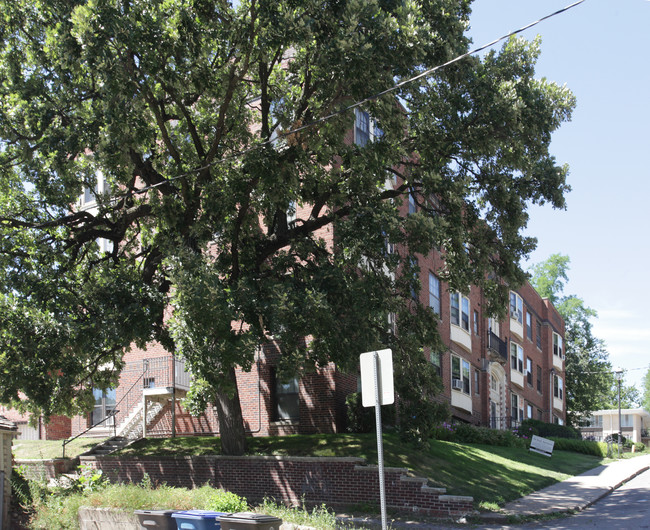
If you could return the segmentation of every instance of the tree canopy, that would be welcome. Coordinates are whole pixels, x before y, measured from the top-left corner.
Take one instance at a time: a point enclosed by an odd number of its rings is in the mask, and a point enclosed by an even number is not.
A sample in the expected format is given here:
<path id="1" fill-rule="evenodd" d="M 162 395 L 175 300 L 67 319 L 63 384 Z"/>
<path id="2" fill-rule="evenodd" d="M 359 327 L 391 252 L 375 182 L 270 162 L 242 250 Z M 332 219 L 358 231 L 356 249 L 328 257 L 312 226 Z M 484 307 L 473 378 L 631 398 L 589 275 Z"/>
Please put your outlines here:
<path id="1" fill-rule="evenodd" d="M 565 285 L 568 281 L 570 257 L 559 254 L 553 254 L 546 260 L 531 267 L 531 284 L 543 298 L 548 298 L 554 305 L 565 321 L 565 377 L 567 421 L 577 427 L 580 419 L 589 416 L 591 412 L 608 407 L 612 388 L 616 384 L 605 342 L 593 335 L 591 319 L 598 317 L 596 311 L 586 306 L 583 300 L 577 296 L 563 294 Z"/>
<path id="2" fill-rule="evenodd" d="M 282 367 L 305 369 L 332 360 L 344 370 L 353 370 L 360 352 L 382 345 L 394 348 L 401 398 L 416 400 L 436 389 L 435 379 L 420 351 L 436 341 L 436 316 L 411 297 L 418 262 L 407 258 L 442 248 L 447 266 L 440 274 L 452 289 L 465 290 L 472 283 L 485 288 L 488 312 L 505 307 L 506 285 L 524 281 L 519 262 L 536 243 L 522 234 L 531 202 L 564 207 L 566 169 L 549 154 L 550 134 L 569 118 L 575 102 L 568 88 L 534 76 L 541 42 L 513 39 L 481 58 L 468 57 L 381 97 L 366 99 L 468 51 L 469 0 L 398 1 L 386 0 L 248 0 L 232 4 L 225 0 L 0 0 L 0 320 L 0 402 L 16 401 L 22 392 L 33 411 L 71 413 L 88 406 L 90 384 L 107 386 L 115 382 L 125 349 L 154 340 L 185 357 L 195 377 L 195 403 L 216 403 L 224 429 L 225 452 L 241 452 L 242 428 L 233 367 L 250 367 L 257 344 L 274 339 L 282 350 Z M 365 146 L 349 141 L 356 114 L 348 106 L 361 100 L 376 133 Z M 410 194 L 419 206 L 415 215 L 400 215 L 400 205 Z M 388 313 L 397 314 L 398 334 L 386 327 Z M 386 253 L 386 241 L 400 250 Z M 298 205 L 303 214 L 288 219 Z"/>
<path id="3" fill-rule="evenodd" d="M 641 407 L 650 412 L 650 367 L 646 372 L 642 381 L 643 388 L 642 389 L 641 403 Z"/>

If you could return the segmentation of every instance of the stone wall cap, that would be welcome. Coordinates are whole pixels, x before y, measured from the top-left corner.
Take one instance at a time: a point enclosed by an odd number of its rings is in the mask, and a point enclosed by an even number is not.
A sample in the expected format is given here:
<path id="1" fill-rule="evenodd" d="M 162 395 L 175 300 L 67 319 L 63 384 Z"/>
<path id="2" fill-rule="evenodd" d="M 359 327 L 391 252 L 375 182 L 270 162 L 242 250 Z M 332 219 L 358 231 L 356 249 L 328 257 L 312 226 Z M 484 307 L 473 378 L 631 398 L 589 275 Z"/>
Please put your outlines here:
<path id="1" fill-rule="evenodd" d="M 247 455 L 239 456 L 213 455 L 153 456 L 103 455 L 80 455 L 79 459 L 85 461 L 102 461 L 106 460 L 141 461 L 178 460 L 183 461 L 199 459 L 216 460 L 264 460 L 292 462 L 328 462 L 351 463 L 359 464 L 365 462 L 365 459 L 358 457 L 318 457 L 298 456 L 276 455 Z"/>
<path id="2" fill-rule="evenodd" d="M 469 496 L 446 495 L 441 495 L 439 498 L 440 501 L 459 502 L 469 502 L 473 503 L 474 499 L 473 497 Z"/>

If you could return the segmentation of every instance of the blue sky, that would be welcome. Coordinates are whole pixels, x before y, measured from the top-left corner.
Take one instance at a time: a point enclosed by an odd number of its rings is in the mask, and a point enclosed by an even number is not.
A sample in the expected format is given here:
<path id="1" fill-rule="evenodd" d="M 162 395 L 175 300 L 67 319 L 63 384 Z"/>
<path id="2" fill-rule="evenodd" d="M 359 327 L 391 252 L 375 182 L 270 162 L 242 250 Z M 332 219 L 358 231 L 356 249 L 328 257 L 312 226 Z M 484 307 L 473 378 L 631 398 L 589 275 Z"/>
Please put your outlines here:
<path id="1" fill-rule="evenodd" d="M 650 298 L 647 269 L 650 258 L 650 171 L 649 167 L 650 143 L 650 0 L 587 0 L 581 4 L 526 31 L 523 36 L 530 40 L 539 34 L 542 38 L 541 56 L 536 70 L 537 75 L 568 86 L 576 96 L 578 103 L 571 122 L 564 125 L 553 137 L 552 151 L 558 160 L 571 166 L 568 182 L 572 187 L 565 212 L 546 207 L 533 207 L 527 233 L 538 238 L 538 247 L 524 267 L 542 261 L 554 253 L 569 255 L 571 263 L 565 294 L 576 294 L 599 313 L 594 322 L 594 334 L 606 342 L 612 364 L 627 370 L 625 382 L 641 389 L 640 382 L 650 363 L 650 324 L 643 308 Z M 478 47 L 570 4 L 573 0 L 474 0 L 470 34 Z"/>

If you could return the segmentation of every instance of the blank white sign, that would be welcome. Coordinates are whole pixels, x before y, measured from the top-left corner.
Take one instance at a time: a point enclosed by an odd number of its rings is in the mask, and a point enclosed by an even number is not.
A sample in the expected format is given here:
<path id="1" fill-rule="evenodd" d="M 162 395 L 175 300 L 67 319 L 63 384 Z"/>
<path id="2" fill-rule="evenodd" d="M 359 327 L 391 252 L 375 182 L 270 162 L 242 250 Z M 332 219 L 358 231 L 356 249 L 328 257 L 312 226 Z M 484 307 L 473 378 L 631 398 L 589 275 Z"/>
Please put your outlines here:
<path id="1" fill-rule="evenodd" d="M 362 405 L 365 407 L 371 407 L 376 405 L 375 389 L 375 353 L 377 353 L 379 358 L 379 365 L 378 376 L 380 393 L 379 398 L 380 405 L 388 405 L 394 403 L 393 365 L 391 348 L 382 350 L 367 352 L 360 355 L 361 388 L 362 390 Z"/>

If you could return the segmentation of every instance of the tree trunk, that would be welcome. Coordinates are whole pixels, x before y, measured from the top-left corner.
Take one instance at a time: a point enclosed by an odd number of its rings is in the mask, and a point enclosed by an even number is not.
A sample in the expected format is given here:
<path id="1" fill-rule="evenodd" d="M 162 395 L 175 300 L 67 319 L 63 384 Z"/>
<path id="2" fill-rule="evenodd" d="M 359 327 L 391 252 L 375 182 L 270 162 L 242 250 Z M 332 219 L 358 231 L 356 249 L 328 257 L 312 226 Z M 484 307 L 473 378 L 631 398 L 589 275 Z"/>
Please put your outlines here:
<path id="1" fill-rule="evenodd" d="M 215 404 L 218 416 L 222 450 L 222 454 L 226 455 L 237 456 L 244 454 L 246 445 L 244 424 L 236 379 L 235 369 L 231 368 L 226 376 L 227 379 L 226 390 L 220 389 L 216 389 L 216 397 Z"/>

